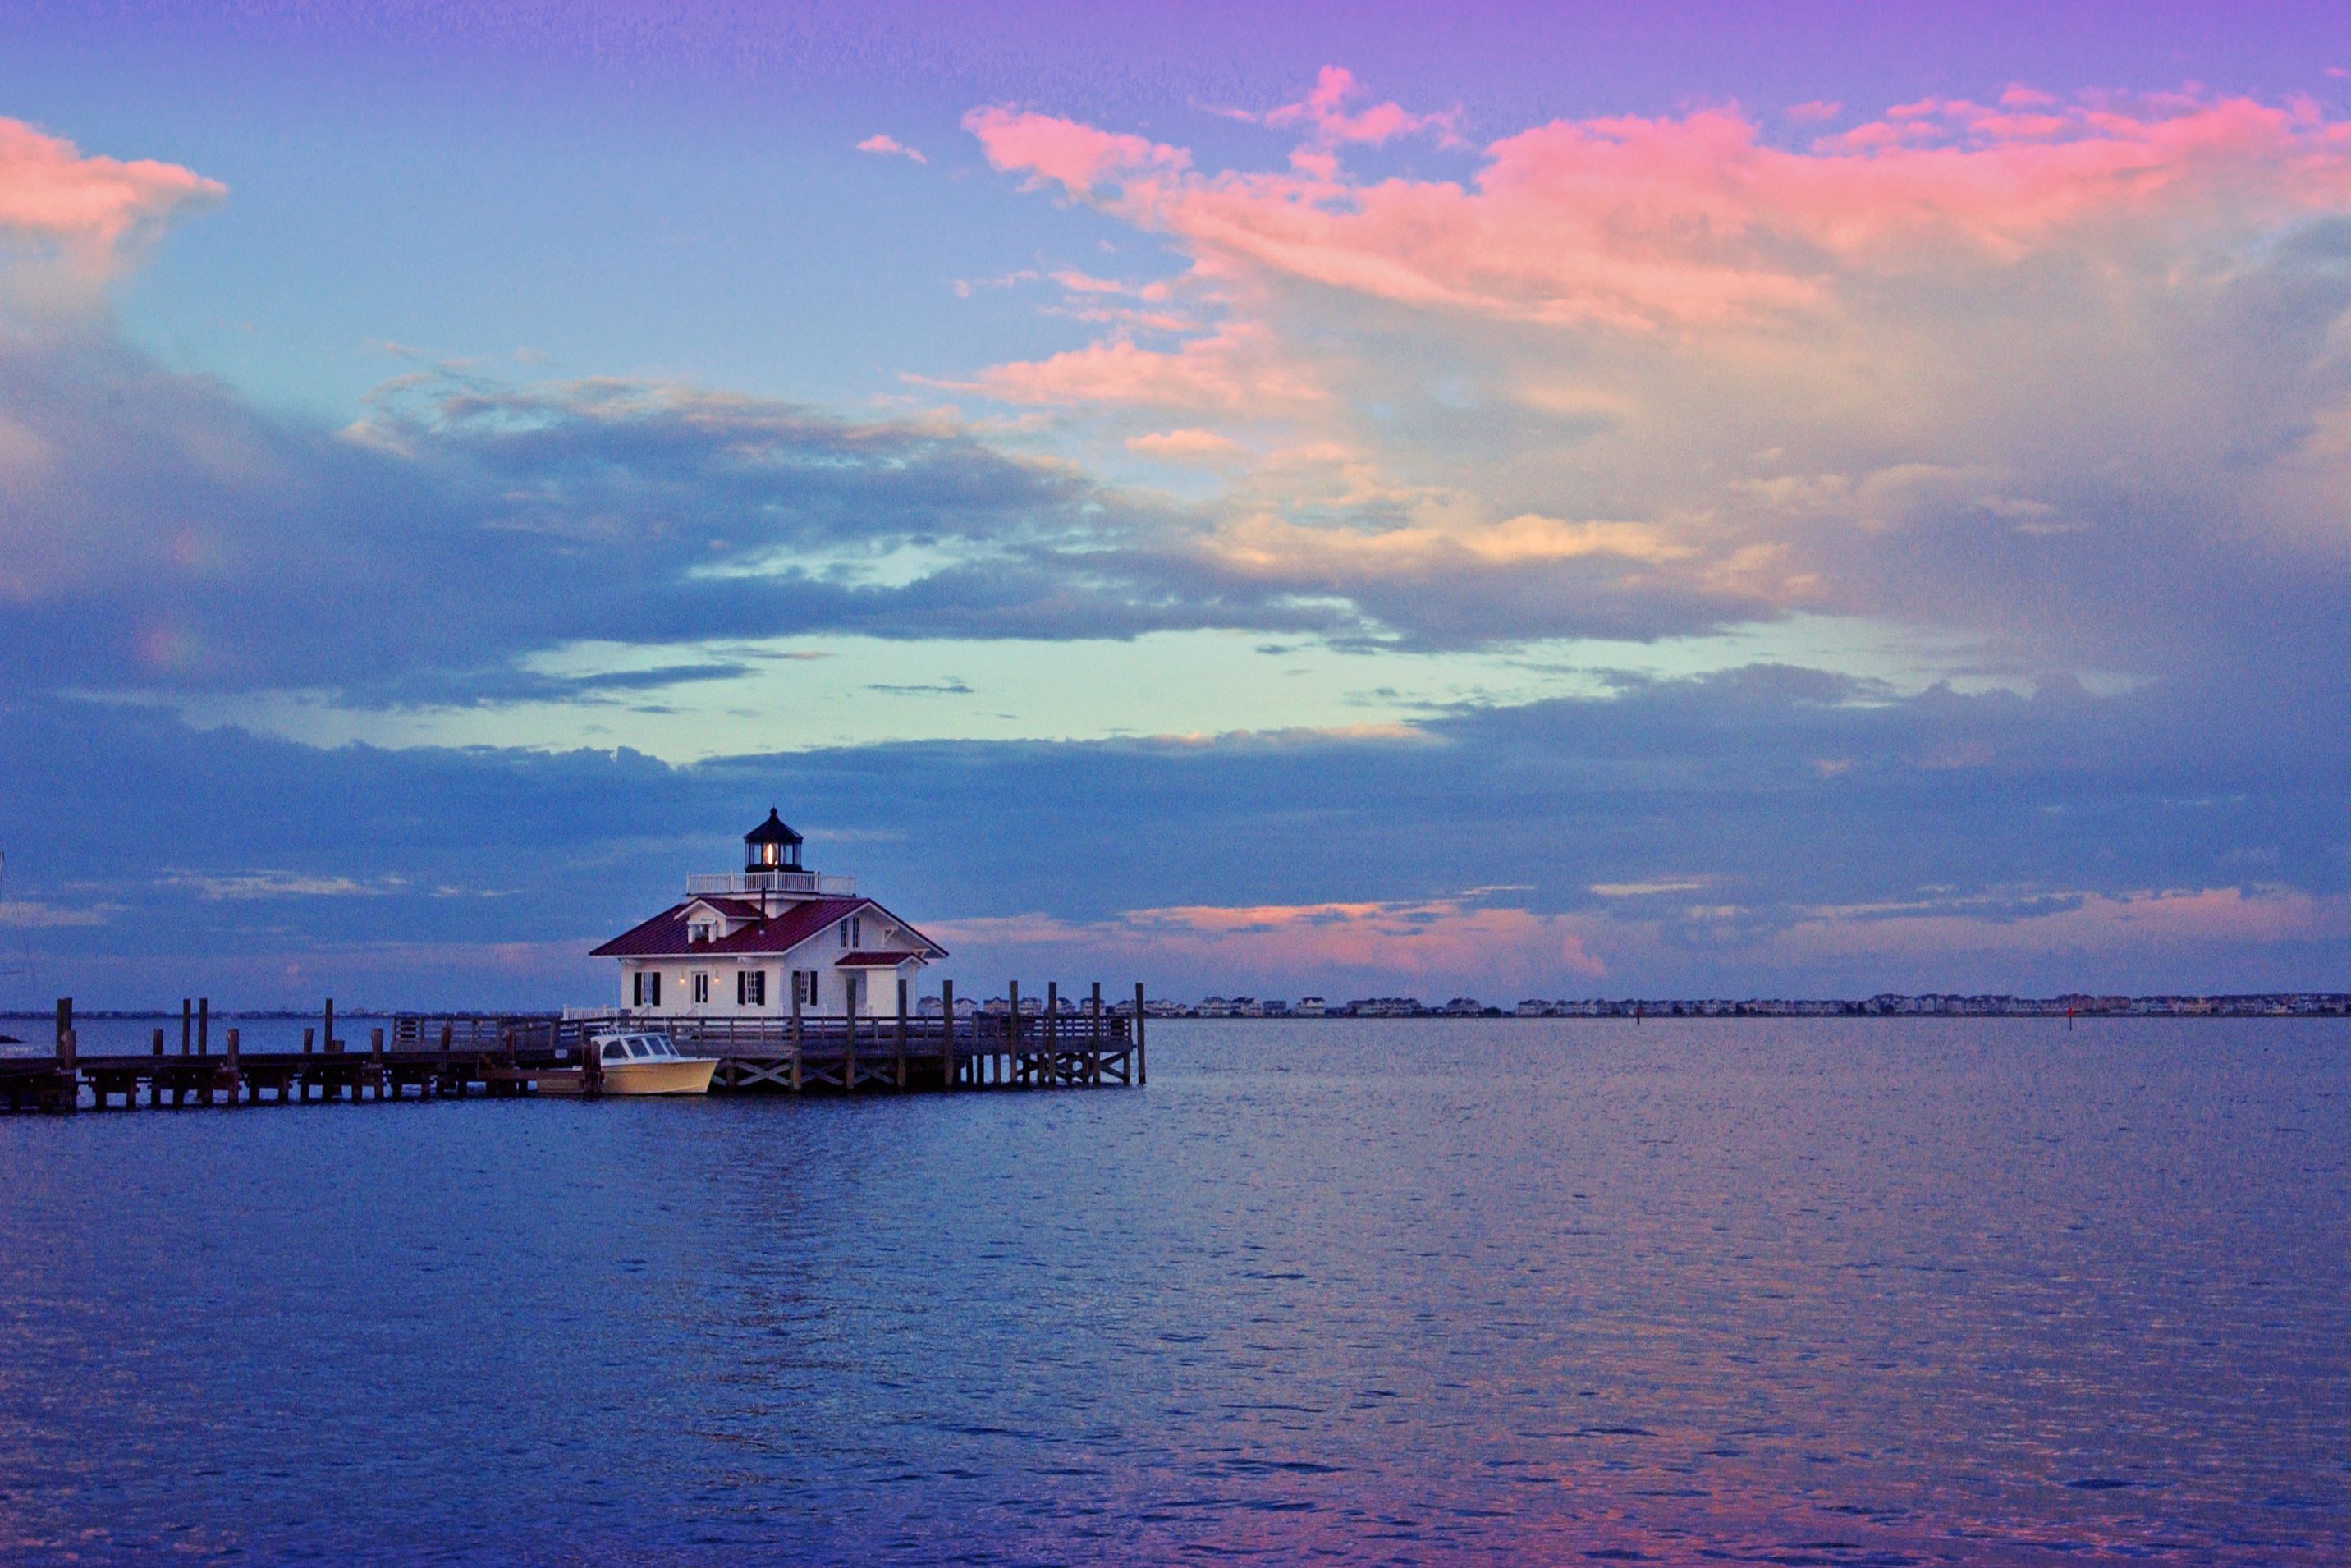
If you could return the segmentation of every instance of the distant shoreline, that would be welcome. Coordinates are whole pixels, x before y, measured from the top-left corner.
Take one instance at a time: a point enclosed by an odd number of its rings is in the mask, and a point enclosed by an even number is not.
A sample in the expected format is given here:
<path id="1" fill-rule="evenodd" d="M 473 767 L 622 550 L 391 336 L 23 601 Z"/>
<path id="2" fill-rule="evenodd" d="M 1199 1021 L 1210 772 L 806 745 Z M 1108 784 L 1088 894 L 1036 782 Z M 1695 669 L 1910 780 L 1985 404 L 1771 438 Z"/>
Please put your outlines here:
<path id="1" fill-rule="evenodd" d="M 1301 1009 L 1286 1002 L 1246 998 L 1210 998 L 1197 1003 L 1146 1000 L 1146 1019 L 1219 1021 L 1432 1020 L 1537 1019 L 1963 1018 L 2351 1018 L 2351 992 L 2283 992 L 2133 997 L 2074 995 L 2043 998 L 1886 993 L 1867 998 L 1648 998 L 1523 1000 L 1510 1008 L 1483 1005 L 1465 997 L 1432 1006 L 1409 998 L 1366 998 Z M 347 1019 L 411 1016 L 542 1019 L 562 1016 L 563 1009 L 412 1009 L 361 1007 L 337 1009 Z M 76 1009 L 80 1019 L 121 1021 L 178 1019 L 175 1009 Z M 212 1009 L 210 1019 L 293 1021 L 317 1018 L 319 1009 Z M 0 1010 L 0 1021 L 47 1021 L 53 1017 L 51 1009 Z M 980 1002 L 977 1010 L 1000 1015 L 1008 1009 L 1005 998 Z M 1023 998 L 1023 1017 L 1042 1016 L 1042 1005 Z M 1131 1014 L 1133 1003 L 1123 1000 L 1105 1009 L 1116 1015 Z M 1063 998 L 1064 1016 L 1081 1016 L 1070 998 Z"/>

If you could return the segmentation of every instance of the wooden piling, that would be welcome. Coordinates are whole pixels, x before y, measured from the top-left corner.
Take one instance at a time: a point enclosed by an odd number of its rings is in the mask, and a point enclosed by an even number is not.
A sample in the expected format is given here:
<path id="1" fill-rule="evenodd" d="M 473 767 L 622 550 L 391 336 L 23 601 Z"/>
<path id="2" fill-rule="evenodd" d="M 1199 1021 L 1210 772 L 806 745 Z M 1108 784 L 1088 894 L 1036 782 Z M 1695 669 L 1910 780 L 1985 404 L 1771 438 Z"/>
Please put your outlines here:
<path id="1" fill-rule="evenodd" d="M 951 1092 L 957 1086 L 957 1079 L 955 1048 L 955 1013 L 953 983 L 951 979 L 943 980 L 942 1010 L 942 1047 L 943 1089 Z"/>
<path id="2" fill-rule="evenodd" d="M 325 998 L 320 1039 L 323 1051 L 329 1053 L 339 1052 L 341 1048 L 335 1035 L 333 998 Z"/>
<path id="3" fill-rule="evenodd" d="M 1092 982 L 1090 1005 L 1091 1023 L 1091 1037 L 1086 1078 L 1087 1083 L 1098 1086 L 1101 1082 L 1102 1056 L 1104 1043 L 1102 987 L 1099 981 Z"/>
<path id="4" fill-rule="evenodd" d="M 1041 1030 L 1041 1059 L 1044 1071 L 1042 1084 L 1049 1088 L 1057 1086 L 1059 1038 L 1058 981 L 1049 981 L 1043 1027 Z"/>
<path id="5" fill-rule="evenodd" d="M 1138 981 L 1135 987 L 1133 1044 L 1133 1061 L 1134 1081 L 1138 1087 L 1146 1082 L 1144 1038 L 1145 1009 L 1144 985 Z"/>
<path id="6" fill-rule="evenodd" d="M 302 1037 L 302 1051 L 307 1054 L 314 1051 L 314 1027 L 305 1025 Z"/>
<path id="7" fill-rule="evenodd" d="M 801 988 L 799 983 L 799 971 L 789 971 L 792 994 L 789 1040 L 790 1051 L 789 1079 L 792 1091 L 797 1093 L 802 1089 L 802 1050 L 803 1037 Z"/>
<path id="8" fill-rule="evenodd" d="M 1008 1004 L 1005 1044 L 1007 1069 L 1015 1083 L 1019 1081 L 1020 1066 L 1019 1055 L 1020 1026 L 1019 983 L 1016 979 L 1008 982 Z"/>
<path id="9" fill-rule="evenodd" d="M 197 998 L 196 1040 L 196 1054 L 200 1059 L 209 1055 L 208 1042 L 209 1008 L 208 998 Z"/>
<path id="10" fill-rule="evenodd" d="M 183 998 L 183 1002 L 181 1038 L 181 1053 L 183 1057 L 191 1054 L 193 1032 L 193 998 Z"/>
<path id="11" fill-rule="evenodd" d="M 909 1022 L 909 980 L 901 977 L 896 982 L 897 1000 L 896 1038 L 896 1087 L 903 1091 L 907 1085 L 907 1067 L 906 1059 Z"/>
<path id="12" fill-rule="evenodd" d="M 162 1028 L 159 1026 L 152 1030 L 152 1054 L 156 1057 L 160 1057 L 163 1054 L 164 1036 Z"/>
<path id="13" fill-rule="evenodd" d="M 240 1030 L 231 1026 L 225 1032 L 225 1073 L 226 1078 L 228 1104 L 232 1107 L 238 1105 L 242 1076 L 240 1071 Z"/>

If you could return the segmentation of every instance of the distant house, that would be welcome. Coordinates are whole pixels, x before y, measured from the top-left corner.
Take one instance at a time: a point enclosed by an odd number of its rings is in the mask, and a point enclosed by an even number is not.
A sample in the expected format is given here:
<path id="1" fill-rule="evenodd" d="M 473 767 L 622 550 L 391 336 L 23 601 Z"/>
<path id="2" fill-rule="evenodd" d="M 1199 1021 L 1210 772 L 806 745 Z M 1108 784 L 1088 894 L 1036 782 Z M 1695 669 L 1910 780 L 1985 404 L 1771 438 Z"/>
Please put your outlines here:
<path id="1" fill-rule="evenodd" d="M 890 1017 L 897 1011 L 897 981 L 914 982 L 929 962 L 947 956 L 946 950 L 884 907 L 857 894 L 853 879 L 817 873 L 801 866 L 802 839 L 772 811 L 745 837 L 747 863 L 742 874 L 689 875 L 684 900 L 592 951 L 591 956 L 617 960 L 622 1010 L 648 1018 L 779 1018 L 798 1011 L 814 1017 Z"/>
<path id="2" fill-rule="evenodd" d="M 1323 1017 L 1328 1010 L 1325 999 L 1318 996 L 1308 996 L 1301 998 L 1292 1010 L 1295 1016 L 1311 1017 Z"/>

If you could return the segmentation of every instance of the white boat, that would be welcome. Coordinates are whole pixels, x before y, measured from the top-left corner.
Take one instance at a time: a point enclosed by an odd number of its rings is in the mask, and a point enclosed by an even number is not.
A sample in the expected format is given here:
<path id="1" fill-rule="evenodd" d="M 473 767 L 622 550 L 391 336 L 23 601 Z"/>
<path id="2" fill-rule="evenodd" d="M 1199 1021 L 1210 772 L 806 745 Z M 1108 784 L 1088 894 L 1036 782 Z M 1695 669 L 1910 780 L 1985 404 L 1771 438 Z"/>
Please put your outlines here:
<path id="1" fill-rule="evenodd" d="M 648 1032 L 615 1032 L 592 1035 L 587 1049 L 595 1052 L 601 1071 L 601 1094 L 638 1096 L 705 1093 L 715 1071 L 716 1058 L 683 1056 L 665 1035 Z M 582 1068 L 565 1068 L 538 1079 L 541 1093 L 577 1095 L 586 1092 Z"/>

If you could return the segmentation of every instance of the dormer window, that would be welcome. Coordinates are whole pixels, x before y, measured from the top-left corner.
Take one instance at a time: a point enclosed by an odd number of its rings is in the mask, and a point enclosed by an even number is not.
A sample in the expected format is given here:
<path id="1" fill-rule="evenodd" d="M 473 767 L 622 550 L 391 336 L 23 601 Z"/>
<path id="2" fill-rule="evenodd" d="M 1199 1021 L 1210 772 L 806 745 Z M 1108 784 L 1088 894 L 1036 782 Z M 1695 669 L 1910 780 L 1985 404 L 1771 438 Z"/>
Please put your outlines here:
<path id="1" fill-rule="evenodd" d="M 705 921 L 690 922 L 688 934 L 690 944 L 706 944 L 715 939 L 715 928 L 712 923 Z"/>

